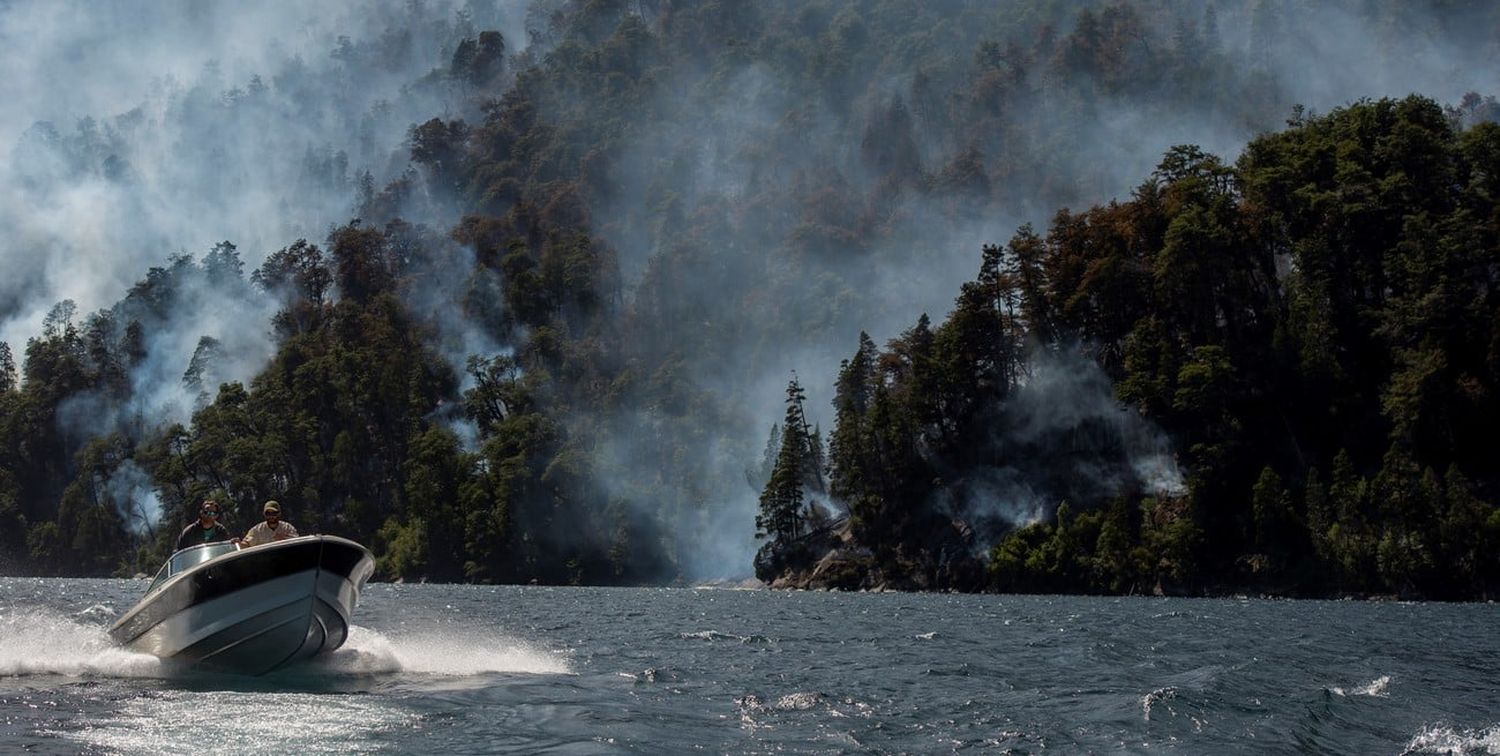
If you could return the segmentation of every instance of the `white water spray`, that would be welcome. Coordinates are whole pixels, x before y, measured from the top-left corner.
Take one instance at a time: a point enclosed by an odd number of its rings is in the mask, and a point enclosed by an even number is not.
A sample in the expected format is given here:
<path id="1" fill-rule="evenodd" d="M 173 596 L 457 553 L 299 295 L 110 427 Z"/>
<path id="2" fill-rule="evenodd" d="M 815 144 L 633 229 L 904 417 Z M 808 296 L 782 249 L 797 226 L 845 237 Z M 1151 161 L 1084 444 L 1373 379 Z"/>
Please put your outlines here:
<path id="1" fill-rule="evenodd" d="M 371 674 L 405 672 L 445 676 L 462 676 L 497 673 L 544 674 L 572 674 L 566 660 L 555 654 L 516 640 L 485 632 L 460 632 L 453 630 L 418 632 L 388 636 L 371 629 L 354 626 L 346 645 L 329 656 L 324 665 L 331 671 L 353 674 Z"/>
<path id="2" fill-rule="evenodd" d="M 76 619 L 51 610 L 11 610 L 0 614 L 0 676 L 58 675 L 72 677 L 161 677 L 166 671 L 163 662 L 154 656 L 127 651 L 115 645 L 102 626 L 81 622 Z M 106 607 L 95 606 L 80 613 L 87 618 L 102 613 L 112 614 Z"/>
<path id="3" fill-rule="evenodd" d="M 572 674 L 565 657 L 494 633 L 449 630 L 388 635 L 355 625 L 345 646 L 313 663 L 321 672 L 343 675 L 358 675 L 410 673 L 454 677 L 499 673 L 538 674 Z M 99 616 L 113 617 L 113 609 L 95 605 L 74 618 L 51 610 L 14 610 L 0 614 L 0 677 L 55 675 L 85 678 L 163 678 L 193 673 L 149 654 L 131 652 L 114 644 L 104 626 L 90 622 Z M 294 667 L 287 674 L 299 674 Z"/>

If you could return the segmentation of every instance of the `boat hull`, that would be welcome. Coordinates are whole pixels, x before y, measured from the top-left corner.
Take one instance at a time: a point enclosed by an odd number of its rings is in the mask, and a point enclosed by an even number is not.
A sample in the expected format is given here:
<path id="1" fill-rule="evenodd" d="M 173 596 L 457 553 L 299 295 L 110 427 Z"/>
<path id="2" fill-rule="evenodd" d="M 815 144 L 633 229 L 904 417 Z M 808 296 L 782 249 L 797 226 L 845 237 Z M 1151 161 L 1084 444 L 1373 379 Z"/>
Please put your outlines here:
<path id="1" fill-rule="evenodd" d="M 374 568 L 369 552 L 354 542 L 331 536 L 307 536 L 234 552 L 194 567 L 174 576 L 121 617 L 110 632 L 115 641 L 132 650 L 203 666 L 246 674 L 263 674 L 340 647 L 347 640 L 350 617 L 360 592 Z"/>

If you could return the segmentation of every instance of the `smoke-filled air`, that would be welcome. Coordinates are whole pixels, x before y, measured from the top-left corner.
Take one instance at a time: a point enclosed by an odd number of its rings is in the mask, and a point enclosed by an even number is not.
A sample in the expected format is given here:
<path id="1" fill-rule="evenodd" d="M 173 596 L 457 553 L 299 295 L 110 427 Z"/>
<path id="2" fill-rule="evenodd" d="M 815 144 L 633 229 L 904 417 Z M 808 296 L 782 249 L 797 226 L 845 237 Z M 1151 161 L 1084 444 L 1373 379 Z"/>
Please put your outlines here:
<path id="1" fill-rule="evenodd" d="M 1500 402 L 1500 5 L 1467 3 L 880 0 L 377 0 L 373 2 L 0 2 L 0 343 L 0 521 L 0 574 L 93 576 L 154 571 L 205 498 L 222 504 L 230 529 L 244 532 L 273 498 L 301 532 L 343 535 L 370 546 L 380 579 L 561 584 L 661 584 L 759 580 L 771 586 L 1128 593 L 1392 594 L 1465 599 L 1500 589 L 1500 475 L 1493 436 Z"/>

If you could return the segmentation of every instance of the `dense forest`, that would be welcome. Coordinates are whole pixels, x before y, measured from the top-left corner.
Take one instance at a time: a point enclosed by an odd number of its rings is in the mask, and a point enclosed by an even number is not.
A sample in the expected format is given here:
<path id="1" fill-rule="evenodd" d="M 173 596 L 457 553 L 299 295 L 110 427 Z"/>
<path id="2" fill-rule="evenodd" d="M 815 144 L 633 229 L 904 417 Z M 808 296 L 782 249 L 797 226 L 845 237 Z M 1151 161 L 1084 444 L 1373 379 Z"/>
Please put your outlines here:
<path id="1" fill-rule="evenodd" d="M 326 41 L 325 58 L 226 83 L 218 70 L 161 110 L 162 124 L 193 123 L 176 142 L 264 140 L 291 168 L 240 171 L 237 181 L 291 187 L 296 201 L 247 205 L 242 224 L 302 234 L 161 257 L 123 296 L 90 312 L 59 296 L 18 353 L 0 352 L 0 515 L 20 526 L 0 532 L 0 572 L 86 575 L 150 572 L 202 498 L 223 501 L 234 527 L 248 528 L 261 501 L 275 497 L 299 529 L 344 534 L 371 546 L 383 578 L 563 583 L 653 582 L 750 574 L 785 582 L 842 586 L 1106 592 L 1268 590 L 1302 595 L 1387 592 L 1446 597 L 1492 595 L 1497 578 L 1492 386 L 1495 382 L 1495 99 L 1452 90 L 1453 66 L 1493 62 L 1500 11 L 1483 5 L 1101 2 L 713 2 L 536 0 L 518 33 L 493 3 L 396 3 Z M 55 185 L 87 176 L 130 195 L 155 179 L 137 116 L 65 130 L 38 124 L 24 138 L 26 196 L 61 196 Z M 305 110 L 317 136 L 263 139 Z M 240 156 L 205 143 L 175 158 L 198 165 Z M 237 182 L 210 172 L 197 191 L 234 193 Z M 1330 46 L 1317 28 L 1364 42 Z M 393 100 L 363 101 L 356 93 L 382 87 Z M 407 118 L 399 146 L 381 144 Z"/>
<path id="2" fill-rule="evenodd" d="M 1254 140 L 1233 167 L 1193 147 L 1174 148 L 1128 201 L 1056 214 L 1045 236 L 1023 226 L 1005 247 L 985 246 L 978 276 L 963 285 L 948 319 L 934 327 L 925 316 L 881 350 L 864 335 L 837 377 L 836 424 L 826 446 L 803 420 L 801 388 L 793 381 L 762 501 L 761 532 L 769 538 L 756 567 L 768 579 L 803 570 L 813 584 L 849 587 L 880 585 L 1032 591 L 1266 590 L 1285 594 L 1378 593 L 1456 598 L 1491 596 L 1500 588 L 1500 529 L 1493 429 L 1500 418 L 1500 305 L 1494 293 L 1500 268 L 1500 127 L 1490 121 L 1464 129 L 1430 99 L 1359 102 Z M 1185 485 L 1163 486 L 1131 465 L 1132 439 L 1096 416 L 1055 433 L 1027 433 L 1026 393 L 1057 352 L 1079 352 L 1103 371 L 1124 412 L 1138 412 L 1173 437 Z M 1032 524 L 991 523 L 985 474 L 1008 465 L 1026 469 L 1048 511 Z M 813 495 L 825 468 L 832 499 L 847 508 L 847 527 L 837 528 Z M 986 531 L 998 531 L 998 543 L 978 556 Z"/>

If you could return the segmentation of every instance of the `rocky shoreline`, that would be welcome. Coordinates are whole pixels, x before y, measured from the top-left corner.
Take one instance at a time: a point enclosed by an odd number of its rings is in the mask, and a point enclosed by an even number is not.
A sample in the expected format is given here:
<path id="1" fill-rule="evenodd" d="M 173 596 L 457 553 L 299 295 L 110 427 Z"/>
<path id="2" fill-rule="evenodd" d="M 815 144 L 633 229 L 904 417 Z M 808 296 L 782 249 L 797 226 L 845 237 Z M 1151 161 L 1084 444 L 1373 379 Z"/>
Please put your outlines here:
<path id="1" fill-rule="evenodd" d="M 877 555 L 857 541 L 846 522 L 802 540 L 802 555 L 789 559 L 772 578 L 756 580 L 763 589 L 799 591 L 994 593 L 984 560 L 973 554 L 968 529 L 956 522 L 948 538 L 914 553 Z M 1432 597 L 1414 594 L 1311 590 L 1302 585 L 1252 580 L 1234 584 L 1192 585 L 1161 581 L 1117 594 L 1090 594 L 1086 592 L 1040 592 L 1035 595 L 1097 595 L 1284 600 L 1369 601 L 1377 602 L 1432 601 Z M 1469 600 L 1478 603 L 1494 603 L 1494 598 L 1483 596 Z"/>

